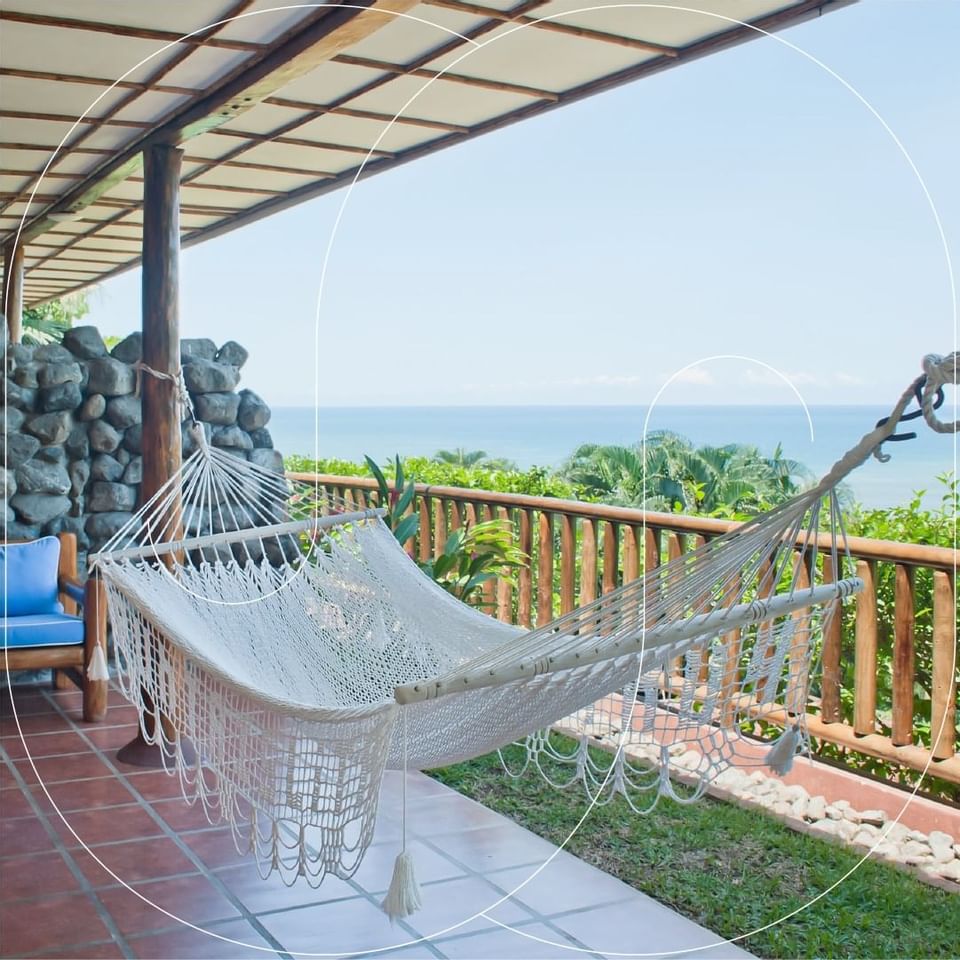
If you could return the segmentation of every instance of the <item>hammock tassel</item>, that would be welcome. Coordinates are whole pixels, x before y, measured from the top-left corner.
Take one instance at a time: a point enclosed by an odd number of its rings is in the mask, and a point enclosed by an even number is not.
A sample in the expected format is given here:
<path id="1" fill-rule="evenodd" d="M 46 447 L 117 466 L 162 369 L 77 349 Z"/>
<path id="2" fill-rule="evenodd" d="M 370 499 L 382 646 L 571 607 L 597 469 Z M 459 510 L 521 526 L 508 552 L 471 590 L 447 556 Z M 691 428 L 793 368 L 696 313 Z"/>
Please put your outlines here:
<path id="1" fill-rule="evenodd" d="M 94 647 L 92 655 L 86 670 L 86 676 L 89 681 L 109 681 L 110 677 L 105 655 L 101 646 L 98 642 Z"/>
<path id="2" fill-rule="evenodd" d="M 419 884 L 416 879 L 412 855 L 406 850 L 402 850 L 396 859 L 391 883 L 386 896 L 382 903 L 382 908 L 392 922 L 409 915 L 420 909 L 422 904 Z"/>
<path id="3" fill-rule="evenodd" d="M 765 764 L 780 776 L 786 775 L 791 770 L 797 749 L 801 741 L 800 725 L 797 723 L 786 729 L 773 745 L 765 758 Z"/>

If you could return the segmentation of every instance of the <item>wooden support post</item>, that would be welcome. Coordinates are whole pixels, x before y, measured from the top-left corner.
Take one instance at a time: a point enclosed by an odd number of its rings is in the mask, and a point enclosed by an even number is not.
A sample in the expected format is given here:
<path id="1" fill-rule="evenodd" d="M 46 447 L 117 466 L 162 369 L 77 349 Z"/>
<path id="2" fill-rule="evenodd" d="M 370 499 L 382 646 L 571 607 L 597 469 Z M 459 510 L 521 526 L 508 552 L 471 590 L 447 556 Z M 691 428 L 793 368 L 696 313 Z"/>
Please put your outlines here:
<path id="1" fill-rule="evenodd" d="M 560 613 L 565 614 L 571 612 L 575 607 L 576 547 L 576 519 L 568 514 L 560 514 L 560 529 Z"/>
<path id="2" fill-rule="evenodd" d="M 20 343 L 22 336 L 23 289 L 24 279 L 24 261 L 23 246 L 10 244 L 4 250 L 3 311 L 6 318 L 9 341 L 13 343 Z"/>
<path id="3" fill-rule="evenodd" d="M 915 612 L 915 576 L 913 567 L 897 564 L 895 568 L 893 661 L 892 666 L 892 708 L 891 741 L 896 746 L 910 745 L 913 741 L 915 662 L 914 634 Z"/>
<path id="4" fill-rule="evenodd" d="M 597 599 L 598 552 L 597 531 L 597 521 L 592 518 L 584 518 L 581 525 L 582 552 L 581 559 L 581 576 L 579 600 L 580 606 L 585 605 Z"/>
<path id="5" fill-rule="evenodd" d="M 532 565 L 533 561 L 532 552 L 532 510 L 522 508 L 519 512 L 519 527 L 520 549 L 528 558 L 528 562 L 521 567 L 519 573 L 518 620 L 520 625 L 530 628 L 532 621 Z"/>
<path id="6" fill-rule="evenodd" d="M 180 370 L 179 319 L 179 263 L 180 243 L 179 200 L 182 151 L 169 144 L 158 144 L 148 148 L 144 155 L 142 267 L 142 308 L 143 364 L 159 372 L 177 376 Z M 144 373 L 141 379 L 143 434 L 148 440 L 143 447 L 143 474 L 140 494 L 142 503 L 146 502 L 180 469 L 182 461 L 179 400 L 176 382 Z M 163 765 L 159 747 L 148 745 L 139 732 L 137 737 L 120 750 L 117 759 L 129 764 L 154 767 Z M 174 503 L 170 517 L 163 520 L 170 539 L 180 537 L 180 503 Z M 175 739 L 176 733 L 170 718 L 161 719 L 167 738 Z M 145 703 L 148 717 L 153 705 Z"/>
<path id="7" fill-rule="evenodd" d="M 876 695 L 878 626 L 877 622 L 876 561 L 860 560 L 857 564 L 857 574 L 864 582 L 864 590 L 857 595 L 855 630 L 854 729 L 857 735 L 864 736 L 876 733 Z"/>
<path id="8" fill-rule="evenodd" d="M 554 619 L 553 606 L 553 515 L 541 510 L 539 520 L 537 587 L 537 625 L 542 626 Z"/>
<path id="9" fill-rule="evenodd" d="M 87 579 L 84 590 L 85 632 L 84 655 L 84 664 L 81 668 L 84 688 L 83 705 L 83 719 L 87 722 L 96 722 L 104 719 L 107 709 L 109 683 L 105 680 L 98 681 L 90 680 L 87 676 L 87 670 L 92 658 L 95 646 L 99 646 L 106 658 L 107 648 L 107 600 L 105 588 L 98 574 L 94 573 Z"/>
<path id="10" fill-rule="evenodd" d="M 835 723 L 842 720 L 840 692 L 841 678 L 840 672 L 842 637 L 842 622 L 843 610 L 841 602 L 837 600 L 825 608 L 821 659 L 822 681 L 820 715 L 824 723 Z M 825 583 L 836 582 L 838 572 L 835 568 L 833 558 L 829 555 L 824 557 L 823 578 Z"/>
<path id="11" fill-rule="evenodd" d="M 933 576 L 933 674 L 932 678 L 931 751 L 935 760 L 946 760 L 954 756 L 956 740 L 955 722 L 956 714 L 957 685 L 954 671 L 957 654 L 957 612 L 954 574 L 947 571 L 935 570 Z M 932 772 L 936 775 L 935 766 Z"/>
<path id="12" fill-rule="evenodd" d="M 502 622 L 513 623 L 513 592 L 511 580 L 511 570 L 505 569 L 502 576 L 497 580 L 497 616 Z M 512 527 L 509 508 L 504 507 L 497 507 L 497 518 L 504 529 L 511 531 L 511 541 L 513 538 Z"/>

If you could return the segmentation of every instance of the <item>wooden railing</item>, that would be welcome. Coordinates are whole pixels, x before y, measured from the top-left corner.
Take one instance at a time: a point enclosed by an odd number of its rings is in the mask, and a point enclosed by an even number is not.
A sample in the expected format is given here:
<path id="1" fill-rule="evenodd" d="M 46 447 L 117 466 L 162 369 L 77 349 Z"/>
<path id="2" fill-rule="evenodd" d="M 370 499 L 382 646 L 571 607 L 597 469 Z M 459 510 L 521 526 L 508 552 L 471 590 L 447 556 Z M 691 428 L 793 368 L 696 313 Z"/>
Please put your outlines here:
<path id="1" fill-rule="evenodd" d="M 957 668 L 955 571 L 960 551 L 941 547 L 850 537 L 847 545 L 866 586 L 845 615 L 854 622 L 845 624 L 837 617 L 823 638 L 818 675 L 810 684 L 820 695 L 811 699 L 807 721 L 811 735 L 828 743 L 960 784 L 960 762 L 956 731 Z M 485 607 L 500 619 L 526 626 L 541 625 L 675 557 L 734 527 L 735 523 L 717 519 L 657 513 L 590 503 L 450 487 L 419 485 L 411 509 L 420 513 L 419 535 L 405 545 L 410 555 L 425 561 L 442 550 L 448 534 L 466 524 L 497 518 L 511 521 L 518 547 L 530 558 L 513 578 L 493 581 L 485 586 Z M 292 479 L 314 483 L 358 506 L 372 505 L 373 478 L 294 473 Z M 928 649 L 917 649 L 915 583 L 920 569 L 932 578 L 932 629 Z M 920 661 L 931 664 L 928 688 L 920 692 L 931 699 L 931 742 L 923 742 L 915 727 L 915 701 Z M 891 704 L 878 705 L 878 652 L 888 643 L 892 666 Z M 877 587 L 880 577 L 893 575 L 894 610 L 878 608 Z M 842 658 L 854 657 L 852 689 L 843 685 Z M 890 717 L 883 733 L 877 717 L 880 705 Z M 783 712 L 764 718 L 783 723 L 787 715 Z M 820 574 L 830 580 L 833 572 L 828 568 Z"/>

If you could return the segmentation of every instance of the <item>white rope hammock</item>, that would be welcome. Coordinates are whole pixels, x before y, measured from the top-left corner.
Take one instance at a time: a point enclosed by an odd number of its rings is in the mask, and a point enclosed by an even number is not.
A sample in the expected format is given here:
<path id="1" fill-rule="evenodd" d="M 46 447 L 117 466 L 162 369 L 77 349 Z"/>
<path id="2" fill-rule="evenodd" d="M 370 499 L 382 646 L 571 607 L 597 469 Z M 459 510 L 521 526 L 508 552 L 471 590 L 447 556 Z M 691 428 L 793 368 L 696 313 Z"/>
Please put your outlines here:
<path id="1" fill-rule="evenodd" d="M 929 362 L 926 374 L 905 393 L 889 419 L 865 436 L 816 486 L 790 502 L 538 629 L 527 631 L 501 623 L 459 602 L 421 573 L 373 509 L 358 509 L 318 488 L 297 487 L 284 477 L 202 442 L 180 470 L 92 560 L 106 583 L 118 673 L 126 696 L 140 707 L 144 736 L 161 744 L 190 801 L 200 800 L 211 819 L 230 823 L 239 847 L 254 853 L 262 871 L 318 885 L 328 873 L 347 879 L 358 867 L 373 835 L 381 780 L 385 768 L 432 768 L 471 758 L 521 739 L 528 761 L 560 786 L 582 782 L 593 795 L 621 795 L 640 812 L 664 794 L 691 801 L 738 756 L 741 724 L 784 708 L 793 720 L 767 760 L 785 769 L 805 741 L 803 724 L 814 638 L 861 582 L 844 574 L 845 553 L 836 485 L 889 439 L 915 394 L 926 417 L 935 419 L 936 394 L 944 382 L 956 382 L 956 356 Z M 618 751 L 605 767 L 590 751 L 587 737 L 567 756 L 543 730 L 578 711 L 609 717 L 614 697 L 619 724 L 636 728 L 658 749 L 657 763 L 645 767 Z M 409 856 L 403 851 L 385 907 L 395 917 L 420 905 Z M 690 789 L 677 790 L 669 777 L 672 745 L 699 745 L 703 758 Z M 563 782 L 552 771 L 566 764 L 573 770 Z M 824 529 L 831 534 L 827 550 L 818 548 Z M 167 739 L 161 717 L 178 733 Z"/>

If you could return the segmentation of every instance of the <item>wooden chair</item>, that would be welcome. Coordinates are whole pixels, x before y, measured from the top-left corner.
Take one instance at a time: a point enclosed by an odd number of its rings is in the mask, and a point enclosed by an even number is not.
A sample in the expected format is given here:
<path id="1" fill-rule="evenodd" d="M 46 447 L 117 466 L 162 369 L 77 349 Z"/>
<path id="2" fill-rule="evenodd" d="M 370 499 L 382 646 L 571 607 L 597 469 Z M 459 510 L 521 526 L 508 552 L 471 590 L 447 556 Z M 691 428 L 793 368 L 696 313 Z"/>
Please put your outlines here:
<path id="1" fill-rule="evenodd" d="M 103 656 L 98 662 L 105 663 L 107 623 L 106 596 L 102 581 L 93 575 L 83 585 L 77 577 L 77 542 L 74 534 L 62 533 L 57 536 L 59 551 L 56 570 L 56 584 L 47 584 L 51 594 L 55 593 L 57 602 L 31 612 L 30 601 L 22 587 L 15 583 L 8 566 L 0 586 L 0 619 L 6 651 L 0 650 L 0 670 L 53 669 L 55 687 L 62 689 L 73 683 L 83 691 L 83 719 L 89 723 L 104 720 L 107 710 L 108 680 L 90 680 L 86 674 L 99 646 Z M 9 564 L 9 548 L 29 547 L 42 541 L 12 541 L 1 544 L 4 564 Z M 82 608 L 82 615 L 78 616 L 78 606 Z"/>

